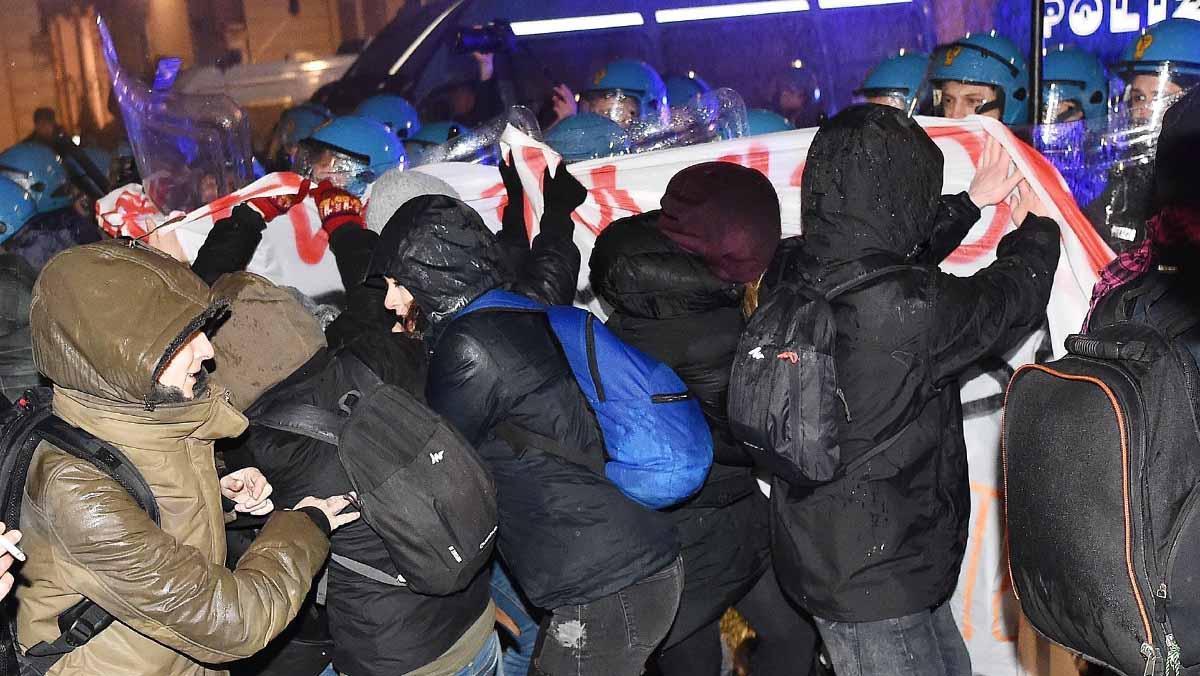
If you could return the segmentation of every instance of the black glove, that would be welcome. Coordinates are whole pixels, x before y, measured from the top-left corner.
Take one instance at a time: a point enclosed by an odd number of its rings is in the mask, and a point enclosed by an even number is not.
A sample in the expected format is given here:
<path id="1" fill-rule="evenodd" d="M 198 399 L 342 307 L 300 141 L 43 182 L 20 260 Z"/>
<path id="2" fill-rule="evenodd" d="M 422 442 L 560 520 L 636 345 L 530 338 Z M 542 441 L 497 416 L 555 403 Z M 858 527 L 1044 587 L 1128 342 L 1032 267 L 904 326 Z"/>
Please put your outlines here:
<path id="1" fill-rule="evenodd" d="M 522 201 L 523 197 L 523 187 L 518 172 L 514 163 L 501 158 L 499 165 L 499 171 L 510 203 Z"/>
<path id="2" fill-rule="evenodd" d="M 243 271 L 250 262 L 262 238 L 262 233 L 266 226 L 264 219 L 257 211 L 242 203 L 233 208 L 230 216 L 217 221 L 202 245 L 192 265 L 192 270 L 208 284 L 212 284 L 224 273 Z"/>
<path id="3" fill-rule="evenodd" d="M 568 216 L 587 199 L 588 190 L 567 170 L 564 164 L 560 163 L 556 175 L 552 176 L 548 166 L 544 171 L 544 182 L 545 212 L 554 214 L 558 216 Z"/>

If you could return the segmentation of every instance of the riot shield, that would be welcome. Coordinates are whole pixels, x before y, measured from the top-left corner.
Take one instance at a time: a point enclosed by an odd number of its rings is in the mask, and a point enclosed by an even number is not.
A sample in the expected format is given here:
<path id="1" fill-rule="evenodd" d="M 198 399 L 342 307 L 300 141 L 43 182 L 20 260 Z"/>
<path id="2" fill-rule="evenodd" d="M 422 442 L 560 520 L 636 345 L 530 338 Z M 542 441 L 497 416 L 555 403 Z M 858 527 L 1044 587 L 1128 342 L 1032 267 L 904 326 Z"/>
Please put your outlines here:
<path id="1" fill-rule="evenodd" d="M 1103 180 L 1103 188 L 1095 191 L 1097 196 L 1091 200 L 1080 199 L 1081 208 L 1101 235 L 1117 253 L 1138 246 L 1144 237 L 1146 221 L 1154 212 L 1154 163 L 1163 117 L 1167 110 L 1190 90 L 1189 79 L 1178 75 L 1170 62 L 1161 62 L 1152 73 L 1144 71 L 1125 75 L 1125 94 L 1103 130 L 1086 133 L 1079 145 L 1083 149 L 1067 153 L 1073 157 L 1079 155 L 1078 162 L 1090 180 Z M 1058 142 L 1059 149 L 1067 144 Z"/>
<path id="2" fill-rule="evenodd" d="M 248 117 L 230 98 L 220 95 L 186 95 L 175 92 L 156 92 L 121 67 L 110 33 L 103 19 L 97 18 L 103 52 L 113 86 L 113 94 L 119 106 L 146 193 L 165 214 L 174 211 L 189 212 L 222 196 L 235 191 L 253 181 L 251 138 Z"/>
<path id="3" fill-rule="evenodd" d="M 541 130 L 533 111 L 523 106 L 514 106 L 505 113 L 470 131 L 424 151 L 416 158 L 411 160 L 410 167 L 445 162 L 461 162 L 497 165 L 500 155 L 499 142 L 503 131 L 511 125 L 538 141 L 542 140 Z"/>

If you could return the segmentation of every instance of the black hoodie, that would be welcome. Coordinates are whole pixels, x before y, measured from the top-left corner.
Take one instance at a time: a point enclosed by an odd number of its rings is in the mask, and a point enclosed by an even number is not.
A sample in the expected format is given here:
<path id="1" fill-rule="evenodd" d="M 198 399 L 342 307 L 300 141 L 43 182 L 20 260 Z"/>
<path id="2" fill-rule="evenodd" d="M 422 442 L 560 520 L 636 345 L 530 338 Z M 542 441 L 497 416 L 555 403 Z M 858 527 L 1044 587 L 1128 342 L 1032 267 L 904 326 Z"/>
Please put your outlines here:
<path id="1" fill-rule="evenodd" d="M 661 212 L 655 211 L 614 221 L 598 238 L 589 263 L 592 290 L 613 308 L 606 325 L 624 341 L 672 367 L 699 402 L 712 432 L 715 462 L 699 494 L 669 512 L 679 534 L 686 578 L 678 616 L 663 647 L 669 647 L 719 618 L 728 607 L 743 598 L 769 564 L 766 503 L 752 475 L 751 460 L 731 435 L 726 410 L 731 365 L 744 325 L 741 305 L 742 285 L 719 280 L 700 257 L 684 250 L 655 226 Z"/>
<path id="2" fill-rule="evenodd" d="M 958 380 L 969 366 L 983 357 L 1002 354 L 1041 325 L 1060 251 L 1058 226 L 1051 220 L 1031 216 L 999 242 L 996 262 L 967 279 L 942 273 L 933 265 L 914 264 L 839 297 L 834 306 L 838 329 L 835 357 L 839 380 L 852 416 L 838 438 L 847 463 L 899 432 L 897 442 L 854 474 L 802 493 L 776 479 L 772 501 L 774 560 L 781 587 L 813 615 L 833 621 L 864 622 L 904 616 L 945 603 L 954 589 L 966 544 L 970 499 Z M 848 109 L 823 125 L 812 143 L 802 183 L 804 237 L 798 246 L 781 249 L 787 271 L 825 289 L 880 266 L 925 260 L 921 252 L 936 235 L 942 168 L 941 152 L 916 123 L 888 106 L 864 105 Z"/>
<path id="3" fill-rule="evenodd" d="M 603 476 L 603 447 L 598 425 L 543 314 L 511 312 L 481 312 L 455 319 L 455 314 L 486 291 L 503 287 L 550 304 L 570 303 L 579 271 L 579 252 L 567 237 L 539 235 L 517 279 L 508 279 L 499 243 L 472 208 L 454 198 L 424 195 L 403 204 L 384 229 L 370 270 L 373 275 L 386 275 L 407 288 L 431 322 L 427 338 L 432 354 L 427 392 L 429 404 L 456 426 L 480 450 L 496 479 L 501 526 L 498 538 L 499 550 L 519 586 L 533 604 L 544 609 L 588 603 L 621 590 L 669 566 L 679 553 L 669 518 L 633 503 Z M 506 444 L 485 444 L 500 428 L 551 441 L 559 448 L 547 450 L 527 442 L 510 451 Z"/>

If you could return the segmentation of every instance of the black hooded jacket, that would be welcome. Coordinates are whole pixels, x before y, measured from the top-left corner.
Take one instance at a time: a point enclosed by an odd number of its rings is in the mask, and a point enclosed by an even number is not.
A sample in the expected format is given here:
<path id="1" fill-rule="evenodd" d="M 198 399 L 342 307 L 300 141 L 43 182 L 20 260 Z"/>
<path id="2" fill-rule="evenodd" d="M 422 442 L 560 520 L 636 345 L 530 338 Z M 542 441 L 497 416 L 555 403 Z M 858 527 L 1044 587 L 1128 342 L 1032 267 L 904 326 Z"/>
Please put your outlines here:
<path id="1" fill-rule="evenodd" d="M 942 154 L 916 123 L 888 107 L 868 105 L 848 109 L 822 126 L 811 147 L 802 185 L 804 237 L 797 246 L 783 248 L 767 279 L 782 269 L 785 275 L 825 289 L 883 265 L 915 263 L 837 298 L 834 307 L 838 328 L 835 358 L 839 381 L 852 416 L 838 437 L 846 464 L 896 434 L 896 442 L 853 474 L 811 490 L 797 491 L 778 480 L 774 481 L 772 540 L 774 561 L 782 588 L 808 611 L 826 620 L 862 622 L 903 616 L 944 603 L 954 590 L 966 543 L 970 501 L 958 379 L 971 364 L 986 356 L 1003 354 L 1042 323 L 1060 250 L 1058 227 L 1052 220 L 1031 216 L 999 242 L 996 262 L 967 279 L 946 274 L 919 255 L 935 235 L 942 173 Z"/>
<path id="2" fill-rule="evenodd" d="M 723 281 L 714 276 L 700 257 L 683 250 L 656 227 L 659 211 L 613 221 L 598 238 L 590 260 L 590 283 L 597 295 L 612 308 L 606 325 L 623 340 L 673 368 L 700 403 L 714 438 L 714 464 L 700 492 L 683 505 L 668 512 L 677 526 L 684 561 L 685 584 L 679 613 L 667 646 L 715 620 L 750 589 L 769 563 L 766 504 L 752 475 L 751 460 L 730 433 L 726 410 L 730 370 L 743 326 L 741 285 Z"/>
<path id="3" fill-rule="evenodd" d="M 618 591 L 670 565 L 679 552 L 668 518 L 629 501 L 602 475 L 603 449 L 599 428 L 543 315 L 536 313 L 482 312 L 455 319 L 454 315 L 488 290 L 503 287 L 550 304 L 570 303 L 579 269 L 579 252 L 568 238 L 534 239 L 530 261 L 515 281 L 506 280 L 498 242 L 470 207 L 449 197 L 424 196 L 404 204 L 383 231 L 371 272 L 388 275 L 407 288 L 430 320 L 429 340 L 433 351 L 427 393 L 430 406 L 450 420 L 485 457 L 497 483 L 501 525 L 497 544 L 515 579 L 533 604 L 546 609 L 586 603 Z M 485 444 L 499 429 L 553 441 L 559 448 L 547 450 L 522 442 L 510 453 L 506 444 Z"/>
<path id="4" fill-rule="evenodd" d="M 330 628 L 334 641 L 334 663 L 347 674 L 403 674 L 428 665 L 449 649 L 480 617 L 489 604 L 489 575 L 483 572 L 462 591 L 446 596 L 427 596 L 375 582 L 334 564 L 329 567 L 328 611 Z M 333 445 L 300 435 L 251 424 L 246 434 L 225 455 L 231 467 L 257 466 L 274 484 L 277 504 L 291 505 L 309 495 L 343 495 L 354 489 Z M 280 402 L 309 404 L 326 409 L 336 409 L 343 394 L 358 387 L 343 355 L 354 354 L 389 383 L 407 388 L 412 380 L 404 374 L 395 374 L 391 365 L 371 363 L 376 354 L 359 352 L 353 348 L 334 354 L 322 349 L 297 371 L 260 397 L 246 413 L 251 420 Z M 385 545 L 363 519 L 338 529 L 331 538 L 331 551 L 391 573 L 397 572 Z"/>

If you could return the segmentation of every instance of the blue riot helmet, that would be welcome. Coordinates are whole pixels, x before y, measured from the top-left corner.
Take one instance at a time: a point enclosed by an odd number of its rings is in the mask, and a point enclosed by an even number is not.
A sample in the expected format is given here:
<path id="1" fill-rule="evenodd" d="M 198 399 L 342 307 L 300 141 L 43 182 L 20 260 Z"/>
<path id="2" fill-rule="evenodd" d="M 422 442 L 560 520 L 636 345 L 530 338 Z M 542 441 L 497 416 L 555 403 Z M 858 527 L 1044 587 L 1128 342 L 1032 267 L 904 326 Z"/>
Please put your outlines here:
<path id="1" fill-rule="evenodd" d="M 927 74 L 930 57 L 923 52 L 908 52 L 901 50 L 900 54 L 886 59 L 878 64 L 865 78 L 861 87 L 855 91 L 856 96 L 863 101 L 892 106 L 912 114 L 916 112 L 920 102 L 921 91 Z"/>
<path id="2" fill-rule="evenodd" d="M 1138 121 L 1159 120 L 1169 105 L 1200 82 L 1200 22 L 1188 19 L 1169 19 L 1148 28 L 1125 48 L 1115 70 L 1126 81 L 1125 104 L 1132 117 Z"/>
<path id="3" fill-rule="evenodd" d="M 22 142 L 0 153 L 0 174 L 16 183 L 32 197 L 39 213 L 46 213 L 70 206 L 74 199 L 74 194 L 67 171 L 60 158 L 51 148 L 36 142 Z"/>
<path id="4" fill-rule="evenodd" d="M 697 76 L 694 71 L 689 71 L 686 76 L 674 75 L 666 78 L 665 85 L 669 106 L 673 108 L 685 106 L 698 97 L 712 90 L 707 82 Z"/>
<path id="5" fill-rule="evenodd" d="M 1042 109 L 1038 122 L 1042 124 L 1050 124 L 1086 120 L 1090 126 L 1103 123 L 1107 120 L 1108 80 L 1102 64 L 1094 55 L 1076 48 L 1061 47 L 1049 51 L 1043 60 Z"/>
<path id="6" fill-rule="evenodd" d="M 1009 125 L 1025 123 L 1028 119 L 1028 74 L 1026 58 L 1012 42 L 993 33 L 971 34 L 938 50 L 932 60 L 930 78 L 934 87 L 934 103 L 944 117 L 961 118 L 971 114 L 983 115 L 995 111 L 1004 123 Z"/>
<path id="7" fill-rule="evenodd" d="M 404 142 L 410 166 L 416 166 L 423 163 L 425 153 L 431 148 L 442 145 L 454 138 L 470 133 L 471 129 L 467 126 L 451 120 L 446 120 L 427 123 L 421 126 L 416 133 L 407 138 Z"/>
<path id="8" fill-rule="evenodd" d="M 0 175 L 0 243 L 4 242 L 10 238 L 35 217 L 38 212 L 31 195 L 17 183 Z"/>
<path id="9" fill-rule="evenodd" d="M 588 86 L 581 94 L 581 110 L 606 116 L 627 128 L 636 120 L 665 123 L 669 115 L 666 86 L 657 71 L 643 61 L 632 59 L 621 59 L 612 62 L 595 74 Z"/>
<path id="10" fill-rule="evenodd" d="M 792 130 L 794 129 L 793 125 L 783 116 L 775 112 L 763 109 L 751 109 L 746 111 L 747 121 L 747 136 L 753 136 Z"/>
<path id="11" fill-rule="evenodd" d="M 272 171 L 290 171 L 299 142 L 308 137 L 321 125 L 329 121 L 333 116 L 328 109 L 316 103 L 306 103 L 284 110 L 273 130 L 268 145 L 265 158 Z"/>
<path id="12" fill-rule="evenodd" d="M 630 139 L 627 131 L 611 119 L 594 113 L 584 112 L 565 118 L 552 127 L 545 135 L 545 142 L 563 157 L 567 163 L 613 156 L 627 153 L 630 149 Z"/>
<path id="13" fill-rule="evenodd" d="M 355 114 L 373 118 L 385 124 L 402 140 L 406 139 L 418 132 L 421 126 L 419 116 L 415 108 L 403 97 L 392 94 L 378 94 L 363 100 L 355 110 Z"/>
<path id="14" fill-rule="evenodd" d="M 399 138 L 381 122 L 359 115 L 348 115 L 335 118 L 319 127 L 307 138 L 300 142 L 296 158 L 296 172 L 316 182 L 328 179 L 334 184 L 360 197 L 365 193 L 366 187 L 385 171 L 397 166 L 406 166 L 405 150 Z"/>

